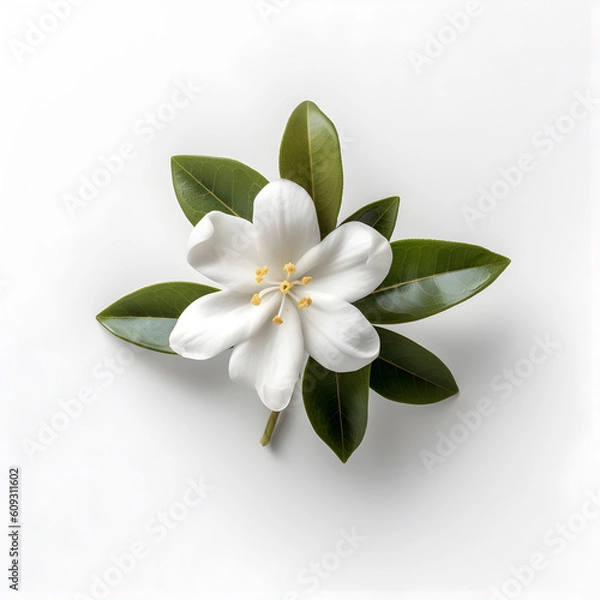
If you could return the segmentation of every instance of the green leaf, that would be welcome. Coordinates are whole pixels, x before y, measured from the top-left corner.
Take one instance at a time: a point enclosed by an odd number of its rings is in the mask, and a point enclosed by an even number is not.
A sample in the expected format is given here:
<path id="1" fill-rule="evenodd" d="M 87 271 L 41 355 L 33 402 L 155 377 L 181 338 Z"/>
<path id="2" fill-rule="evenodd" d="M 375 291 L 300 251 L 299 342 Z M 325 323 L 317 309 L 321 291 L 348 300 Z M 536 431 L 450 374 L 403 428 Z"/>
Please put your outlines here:
<path id="1" fill-rule="evenodd" d="M 169 347 L 169 336 L 183 310 L 194 301 L 205 295 L 219 290 L 205 285 L 182 282 L 170 282 L 148 286 L 121 298 L 97 315 L 98 321 L 109 331 L 119 338 L 145 348 L 164 353 L 174 353 Z"/>
<path id="2" fill-rule="evenodd" d="M 197 156 L 173 156 L 171 161 L 173 184 L 177 198 L 184 213 L 194 226 L 208 213 L 215 210 L 251 220 L 254 200 L 257 194 L 268 182 L 261 174 L 240 162 L 225 158 Z"/>
<path id="3" fill-rule="evenodd" d="M 315 202 L 322 238 L 335 228 L 342 198 L 343 182 L 343 175 L 340 144 L 337 132 L 333 123 L 313 102 L 305 101 L 294 110 L 287 124 L 280 147 L 279 164 L 281 177 L 295 182 L 303 187 L 311 196 Z"/>
<path id="4" fill-rule="evenodd" d="M 426 349 L 409 339 L 389 330 L 376 327 L 381 343 L 380 356 L 371 364 L 370 387 L 382 396 L 393 401 L 411 404 L 428 404 L 438 402 L 456 394 L 459 390 L 453 375 L 440 359 Z"/>
<path id="5" fill-rule="evenodd" d="M 360 444 L 366 431 L 368 415 L 369 379 L 370 365 L 354 372 L 346 373 L 335 373 L 326 369 L 310 357 L 303 376 L 303 395 L 305 407 L 310 421 L 317 435 L 334 451 L 344 464 Z"/>
<path id="6" fill-rule="evenodd" d="M 396 196 L 371 203 L 361 208 L 346 219 L 344 223 L 358 221 L 366 224 L 372 227 L 389 240 L 394 230 L 396 223 L 400 201 L 400 197 Z"/>
<path id="7" fill-rule="evenodd" d="M 370 295 L 358 301 L 356 305 L 372 323 L 387 324 L 410 322 L 436 314 L 460 303 L 480 292 L 492 283 L 510 263 L 509 259 L 478 246 L 454 242 L 412 239 L 392 242 L 393 260 L 389 274 L 379 287 Z"/>

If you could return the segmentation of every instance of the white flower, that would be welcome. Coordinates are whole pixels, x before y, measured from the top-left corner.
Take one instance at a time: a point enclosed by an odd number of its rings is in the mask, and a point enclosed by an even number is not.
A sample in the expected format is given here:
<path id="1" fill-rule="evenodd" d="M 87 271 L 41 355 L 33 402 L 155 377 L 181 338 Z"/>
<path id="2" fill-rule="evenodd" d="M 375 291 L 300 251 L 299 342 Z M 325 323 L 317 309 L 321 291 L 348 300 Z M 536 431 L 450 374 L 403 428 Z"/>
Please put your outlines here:
<path id="1" fill-rule="evenodd" d="M 350 303 L 370 294 L 389 272 L 392 256 L 390 243 L 371 227 L 359 222 L 343 224 L 321 240 L 315 206 L 307 191 L 291 181 L 279 180 L 266 185 L 254 200 L 253 222 L 217 211 L 207 214 L 194 228 L 188 244 L 188 260 L 195 269 L 221 286 L 224 290 L 201 297 L 184 310 L 170 336 L 170 347 L 181 356 L 201 360 L 208 359 L 234 346 L 229 365 L 231 380 L 255 388 L 263 403 L 273 411 L 281 411 L 287 406 L 308 354 L 324 367 L 335 372 L 355 371 L 371 363 L 379 354 L 379 338 L 374 328 L 359 310 Z"/>

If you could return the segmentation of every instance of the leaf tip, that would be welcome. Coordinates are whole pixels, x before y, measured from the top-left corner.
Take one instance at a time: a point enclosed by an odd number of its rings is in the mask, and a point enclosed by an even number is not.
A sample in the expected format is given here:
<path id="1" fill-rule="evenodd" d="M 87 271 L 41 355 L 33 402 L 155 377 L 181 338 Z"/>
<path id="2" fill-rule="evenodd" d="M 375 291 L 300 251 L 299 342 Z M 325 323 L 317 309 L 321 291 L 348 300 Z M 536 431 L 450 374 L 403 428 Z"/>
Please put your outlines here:
<path id="1" fill-rule="evenodd" d="M 346 464 L 348 461 L 352 453 L 351 453 L 347 455 L 343 453 L 337 453 L 336 451 L 336 455 L 343 464 Z"/>
<path id="2" fill-rule="evenodd" d="M 511 264 L 512 260 L 509 258 L 505 256 L 498 254 L 498 262 L 500 269 L 500 273 L 502 273 Z"/>
<path id="3" fill-rule="evenodd" d="M 109 326 L 107 317 L 104 310 L 96 315 L 96 321 L 105 329 L 114 335 L 116 335 Z"/>

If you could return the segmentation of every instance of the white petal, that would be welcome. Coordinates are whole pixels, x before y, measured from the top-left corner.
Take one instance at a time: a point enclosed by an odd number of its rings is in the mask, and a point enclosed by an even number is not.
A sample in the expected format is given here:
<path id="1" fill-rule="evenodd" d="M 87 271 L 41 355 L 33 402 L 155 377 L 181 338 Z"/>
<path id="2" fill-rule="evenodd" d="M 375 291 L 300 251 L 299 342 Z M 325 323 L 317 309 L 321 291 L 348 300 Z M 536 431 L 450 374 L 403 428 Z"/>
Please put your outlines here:
<path id="1" fill-rule="evenodd" d="M 229 373 L 232 380 L 249 387 L 254 387 L 264 404 L 272 411 L 281 411 L 288 405 L 304 364 L 305 354 L 299 315 L 297 309 L 287 300 L 287 309 L 282 313 L 283 322 L 280 326 L 270 322 L 266 323 L 257 334 L 234 348 L 229 365 Z"/>
<path id="2" fill-rule="evenodd" d="M 342 225 L 325 237 L 322 242 L 310 250 L 296 263 L 298 275 L 310 275 L 313 279 L 301 293 L 308 295 L 313 291 L 320 291 L 353 302 L 371 293 L 383 280 L 388 274 L 392 260 L 392 251 L 389 241 L 370 226 L 357 222 L 350 222 Z"/>
<path id="3" fill-rule="evenodd" d="M 193 230 L 188 243 L 188 262 L 202 274 L 226 288 L 246 292 L 256 290 L 255 270 L 263 266 L 258 257 L 255 244 L 255 232 L 253 224 L 244 219 L 216 211 L 212 211 L 203 217 Z"/>
<path id="4" fill-rule="evenodd" d="M 311 306 L 300 311 L 305 348 L 310 355 L 325 368 L 337 372 L 355 371 L 369 364 L 379 355 L 380 345 L 379 336 L 371 324 L 357 308 L 345 301 L 316 291 L 311 296 L 313 302 Z"/>
<path id="5" fill-rule="evenodd" d="M 227 291 L 221 291 L 204 296 L 193 302 L 184 310 L 171 333 L 169 342 L 172 350 L 183 357 L 202 360 L 211 358 L 230 347 L 244 341 L 257 332 L 264 323 L 273 317 L 277 310 L 279 303 L 278 294 L 268 294 L 258 307 L 250 303 L 251 295 Z"/>
<path id="6" fill-rule="evenodd" d="M 312 247 L 319 243 L 320 235 L 316 211 L 313 200 L 302 187 L 288 180 L 279 180 L 266 185 L 255 198 L 253 222 L 257 232 L 257 247 L 261 257 L 270 269 L 269 276 L 273 279 L 279 279 L 284 265 L 288 263 L 294 263 Z"/>

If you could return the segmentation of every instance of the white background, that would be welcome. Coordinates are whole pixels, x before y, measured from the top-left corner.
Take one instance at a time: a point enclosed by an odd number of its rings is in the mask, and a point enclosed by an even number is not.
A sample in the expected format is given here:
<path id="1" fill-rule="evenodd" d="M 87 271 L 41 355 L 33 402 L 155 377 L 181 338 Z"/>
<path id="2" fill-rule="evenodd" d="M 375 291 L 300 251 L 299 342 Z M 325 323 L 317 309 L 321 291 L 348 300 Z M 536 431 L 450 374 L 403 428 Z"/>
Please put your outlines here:
<path id="1" fill-rule="evenodd" d="M 0 327 L 4 465 L 22 468 L 23 598 L 78 598 L 112 565 L 112 558 L 142 539 L 150 550 L 109 594 L 111 598 L 189 598 L 277 600 L 310 597 L 303 571 L 313 562 L 333 565 L 313 598 L 487 599 L 536 553 L 545 554 L 548 564 L 520 594 L 522 598 L 595 599 L 600 591 L 598 523 L 591 521 L 558 551 L 545 540 L 550 529 L 574 516 L 600 484 L 590 328 L 591 117 L 585 118 L 546 156 L 532 139 L 567 113 L 577 94 L 591 89 L 591 3 L 581 0 L 482 1 L 483 12 L 418 74 L 410 60 L 467 0 L 347 2 L 292 0 L 262 15 L 254 1 L 86 0 L 31 52 L 22 53 L 28 29 L 49 14 L 45 1 L 5 0 L 2 7 L 2 176 L 0 232 Z M 396 328 L 438 354 L 451 367 L 462 390 L 457 398 L 429 407 L 398 405 L 373 395 L 366 440 L 344 466 L 312 431 L 301 404 L 296 403 L 278 425 L 273 445 L 264 450 L 258 443 L 268 412 L 253 393 L 227 380 L 227 355 L 203 364 L 141 350 L 133 354 L 94 320 L 95 314 L 124 294 L 153 282 L 199 279 L 184 259 L 189 226 L 172 192 L 168 157 L 178 153 L 231 156 L 276 179 L 278 144 L 289 113 L 303 99 L 312 99 L 335 121 L 343 138 L 346 184 L 342 216 L 377 198 L 399 194 L 402 202 L 395 238 L 426 237 L 473 242 L 513 258 L 513 264 L 493 286 L 471 301 L 427 320 Z M 470 228 L 463 211 L 526 151 L 536 158 L 539 167 Z M 93 200 L 69 212 L 64 199 L 100 166 L 99 160 L 129 142 L 138 152 Z M 422 458 L 482 397 L 490 397 L 496 410 L 448 456 L 428 471 Z M 146 529 L 147 522 L 182 498 L 190 478 L 202 478 L 215 489 L 160 541 Z M 561 346 L 505 397 L 490 382 L 528 356 L 537 335 Z M 155 111 L 189 78 L 201 91 L 150 139 L 141 135 L 139 122 Z M 97 398 L 38 451 L 24 449 L 83 386 Z M 344 528 L 365 538 L 337 565 L 331 555 Z"/>

